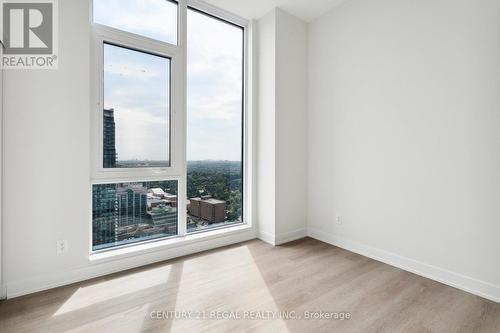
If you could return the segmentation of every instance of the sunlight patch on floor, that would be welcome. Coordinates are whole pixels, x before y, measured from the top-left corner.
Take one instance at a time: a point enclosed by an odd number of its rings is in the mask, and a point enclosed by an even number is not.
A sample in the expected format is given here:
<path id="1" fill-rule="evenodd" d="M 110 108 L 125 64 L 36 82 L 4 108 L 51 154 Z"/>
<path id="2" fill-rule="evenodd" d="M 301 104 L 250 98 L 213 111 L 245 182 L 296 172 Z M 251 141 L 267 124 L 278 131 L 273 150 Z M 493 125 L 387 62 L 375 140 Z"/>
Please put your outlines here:
<path id="1" fill-rule="evenodd" d="M 82 332 L 112 332 L 114 331 L 124 333 L 138 333 L 142 331 L 144 320 L 148 315 L 147 310 L 149 306 L 146 305 L 138 307 L 114 314 L 96 321 L 92 321 L 88 323 L 67 331 L 73 333 Z"/>
<path id="2" fill-rule="evenodd" d="M 250 251 L 246 245 L 231 250 L 231 258 L 238 258 L 238 262 L 234 262 L 232 266 L 225 264 L 219 268 L 225 270 L 224 274 L 206 274 L 202 280 L 198 274 L 189 279 L 189 274 L 185 274 L 180 282 L 175 309 L 156 309 L 162 311 L 183 311 L 203 312 L 205 316 L 209 316 L 218 314 L 225 315 L 238 313 L 242 315 L 246 312 L 276 312 L 280 311 L 271 294 Z M 241 327 L 242 320 L 248 323 L 248 327 L 257 327 L 263 322 L 258 320 L 238 319 L 234 320 L 218 320 L 209 318 L 205 320 L 195 320 L 177 319 L 172 322 L 171 332 L 185 332 L 191 330 L 207 329 L 212 328 L 216 329 L 223 325 L 224 331 L 232 328 Z M 278 318 L 266 323 L 271 324 L 276 331 L 287 332 L 287 326 L 283 319 Z M 199 264 L 186 261 L 183 269 L 186 273 L 200 267 Z M 218 253 L 219 257 L 225 253 Z M 223 282 L 219 279 L 223 275 Z M 215 270 L 220 269 L 215 266 Z"/>
<path id="3" fill-rule="evenodd" d="M 128 274 L 124 276 L 104 281 L 100 281 L 88 286 L 80 287 L 52 316 L 56 316 L 81 309 L 86 307 L 93 306 L 109 301 L 113 299 L 131 294 L 147 289 L 162 285 L 166 286 L 173 265 L 169 265 L 135 273 Z"/>

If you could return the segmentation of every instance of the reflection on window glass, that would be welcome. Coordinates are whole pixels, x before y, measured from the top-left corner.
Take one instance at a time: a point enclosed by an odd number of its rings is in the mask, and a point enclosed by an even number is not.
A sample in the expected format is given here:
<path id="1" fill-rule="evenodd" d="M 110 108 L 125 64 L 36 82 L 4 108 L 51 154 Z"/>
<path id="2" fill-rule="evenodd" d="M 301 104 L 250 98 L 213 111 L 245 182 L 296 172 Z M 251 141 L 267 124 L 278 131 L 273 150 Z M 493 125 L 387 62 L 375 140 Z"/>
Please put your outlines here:
<path id="1" fill-rule="evenodd" d="M 243 114 L 243 51 L 244 29 L 189 8 L 188 13 L 187 47 L 188 61 L 187 112 L 188 116 L 187 133 L 187 193 L 188 197 L 187 208 L 187 232 L 204 230 L 242 222 L 243 208 L 242 128 Z"/>
<path id="2" fill-rule="evenodd" d="M 155 181 L 153 182 L 142 182 L 93 185 L 92 194 L 93 251 L 154 239 L 177 235 L 177 181 Z"/>
<path id="3" fill-rule="evenodd" d="M 177 44 L 177 16 L 178 6 L 175 1 L 163 0 L 94 0 L 93 7 L 94 22 L 143 36 L 172 44 Z"/>
<path id="4" fill-rule="evenodd" d="M 103 122 L 103 168 L 111 168 L 166 167 L 170 166 L 170 59 L 104 43 L 104 99 Z"/>

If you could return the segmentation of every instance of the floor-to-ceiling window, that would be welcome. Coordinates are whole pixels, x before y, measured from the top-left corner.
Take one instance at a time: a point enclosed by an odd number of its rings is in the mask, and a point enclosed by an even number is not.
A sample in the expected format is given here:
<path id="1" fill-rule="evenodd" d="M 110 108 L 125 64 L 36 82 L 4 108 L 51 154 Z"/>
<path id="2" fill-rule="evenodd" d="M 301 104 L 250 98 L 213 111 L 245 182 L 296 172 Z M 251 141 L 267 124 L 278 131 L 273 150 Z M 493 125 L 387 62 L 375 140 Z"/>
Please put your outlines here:
<path id="1" fill-rule="evenodd" d="M 201 2 L 188 6 L 187 1 L 159 0 L 93 0 L 93 75 L 92 143 L 92 176 L 91 196 L 92 208 L 92 237 L 91 251 L 99 251 L 142 242 L 180 236 L 244 223 L 245 107 L 245 25 L 219 15 Z"/>
<path id="2" fill-rule="evenodd" d="M 243 129 L 244 95 L 243 91 L 244 69 L 244 29 L 240 26 L 236 25 L 195 9 L 189 7 L 187 18 L 187 191 L 188 198 L 187 207 L 187 231 L 192 232 L 226 226 L 242 222 L 243 206 Z"/>

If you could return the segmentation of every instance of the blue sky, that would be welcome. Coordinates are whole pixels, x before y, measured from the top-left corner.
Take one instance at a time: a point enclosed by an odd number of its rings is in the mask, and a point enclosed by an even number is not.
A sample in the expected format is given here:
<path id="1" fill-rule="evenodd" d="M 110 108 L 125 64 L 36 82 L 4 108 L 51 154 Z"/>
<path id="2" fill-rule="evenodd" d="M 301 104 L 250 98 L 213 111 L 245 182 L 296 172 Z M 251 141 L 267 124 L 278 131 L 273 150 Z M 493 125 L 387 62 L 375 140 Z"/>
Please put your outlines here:
<path id="1" fill-rule="evenodd" d="M 188 160 L 241 160 L 242 82 L 242 61 L 243 33 L 241 29 L 194 11 L 188 11 L 188 133 L 188 141 L 187 152 Z M 135 159 L 156 160 L 165 160 L 167 155 L 168 125 L 168 88 L 169 65 L 167 59 L 108 45 L 105 49 L 105 108 L 115 107 L 117 151 L 119 160 Z M 96 21 L 168 42 L 175 42 L 175 6 L 164 0 L 95 0 L 95 17 Z M 139 17 L 148 17 L 148 20 L 140 20 Z"/>
<path id="2" fill-rule="evenodd" d="M 104 51 L 105 74 L 104 79 L 104 108 L 115 108 L 115 137 L 118 160 L 129 160 L 133 159 L 146 160 L 168 160 L 168 130 L 169 92 L 170 63 L 169 59 L 134 51 L 121 47 L 105 44 Z"/>

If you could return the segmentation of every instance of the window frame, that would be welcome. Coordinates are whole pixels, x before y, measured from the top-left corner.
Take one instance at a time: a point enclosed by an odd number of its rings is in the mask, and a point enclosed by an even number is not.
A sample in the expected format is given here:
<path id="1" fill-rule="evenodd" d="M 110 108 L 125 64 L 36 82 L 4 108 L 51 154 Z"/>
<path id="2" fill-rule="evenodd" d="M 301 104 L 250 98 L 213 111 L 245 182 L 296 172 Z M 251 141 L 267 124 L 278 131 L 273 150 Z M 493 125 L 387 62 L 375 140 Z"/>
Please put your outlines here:
<path id="1" fill-rule="evenodd" d="M 187 8 L 197 12 L 200 14 L 205 15 L 211 18 L 242 29 L 243 37 L 242 54 L 243 58 L 242 69 L 242 108 L 241 138 L 242 140 L 241 147 L 242 193 L 242 222 L 228 222 L 227 225 L 223 225 L 216 227 L 190 231 L 185 230 L 187 235 L 194 235 L 222 229 L 232 228 L 246 224 L 250 225 L 246 218 L 247 214 L 247 195 L 251 195 L 247 188 L 248 184 L 247 177 L 247 173 L 249 169 L 247 165 L 248 158 L 247 157 L 248 148 L 247 141 L 248 114 L 247 109 L 247 87 L 248 81 L 247 76 L 248 60 L 248 37 L 249 25 L 247 21 L 208 4 L 202 1 L 188 1 Z M 186 80 L 186 93 L 187 91 L 187 78 Z M 186 122 L 187 120 L 187 108 L 186 110 Z M 187 121 L 186 123 L 186 131 L 187 129 Z M 187 185 L 187 177 L 186 179 L 186 187 Z M 187 159 L 186 164 L 187 167 Z"/>
<path id="2" fill-rule="evenodd" d="M 251 29 L 249 21 L 199 0 L 178 0 L 177 27 L 177 45 L 171 44 L 97 23 L 93 19 L 93 0 L 90 0 L 91 46 L 90 73 L 91 99 L 91 158 L 89 192 L 89 200 L 92 196 L 92 185 L 129 182 L 176 180 L 178 184 L 178 235 L 130 244 L 97 251 L 92 250 L 92 213 L 90 209 L 89 234 L 89 254 L 113 251 L 144 244 L 157 242 L 173 238 L 186 238 L 194 234 L 205 234 L 210 237 L 211 232 L 218 232 L 222 229 L 236 228 L 245 225 L 253 229 L 251 221 L 253 192 L 251 183 L 252 159 L 252 118 L 248 108 L 249 102 L 248 93 L 250 88 L 249 77 L 249 42 Z M 213 17 L 241 27 L 243 31 L 243 87 L 242 96 L 243 100 L 242 111 L 242 197 L 242 222 L 216 228 L 187 233 L 187 209 L 182 208 L 187 205 L 187 162 L 186 158 L 187 120 L 187 12 L 189 7 Z M 103 145 L 104 49 L 106 43 L 169 58 L 171 67 L 170 76 L 170 167 L 121 168 L 103 168 Z"/>
<path id="3" fill-rule="evenodd" d="M 93 54 L 92 58 L 94 71 L 92 105 L 96 108 L 92 114 L 94 129 L 92 137 L 93 142 L 92 149 L 92 155 L 93 179 L 103 179 L 170 176 L 179 176 L 183 167 L 182 158 L 183 143 L 182 139 L 184 135 L 182 121 L 184 104 L 183 87 L 185 80 L 183 73 L 183 63 L 184 53 L 182 47 L 154 40 L 147 37 L 143 37 L 92 22 L 92 46 Z M 169 125 L 170 140 L 169 145 L 170 167 L 120 168 L 103 168 L 103 122 L 104 90 L 104 43 L 129 49 L 170 59 L 170 79 L 169 86 L 170 90 Z"/>

